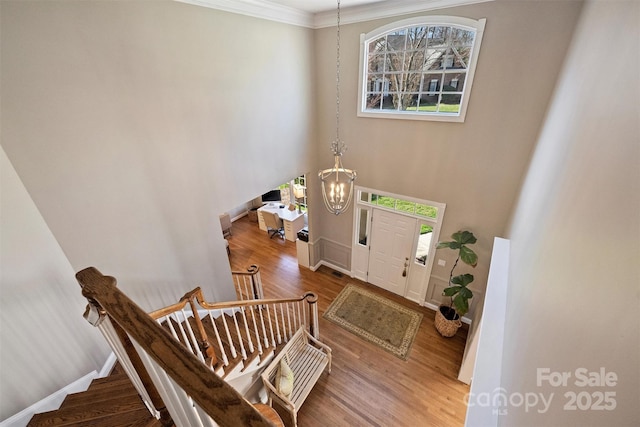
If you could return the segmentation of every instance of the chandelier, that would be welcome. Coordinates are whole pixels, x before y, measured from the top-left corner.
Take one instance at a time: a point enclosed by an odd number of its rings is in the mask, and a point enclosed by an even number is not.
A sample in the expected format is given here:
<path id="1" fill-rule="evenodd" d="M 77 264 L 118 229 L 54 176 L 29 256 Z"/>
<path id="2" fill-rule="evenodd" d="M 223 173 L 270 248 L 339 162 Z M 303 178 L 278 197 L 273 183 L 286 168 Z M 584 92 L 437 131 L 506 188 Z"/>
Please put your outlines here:
<path id="1" fill-rule="evenodd" d="M 356 171 L 344 168 L 342 164 L 342 156 L 346 150 L 346 146 L 344 142 L 340 140 L 339 132 L 340 104 L 340 0 L 337 3 L 336 68 L 336 139 L 332 142 L 330 147 L 334 157 L 334 164 L 333 168 L 321 170 L 318 175 L 321 181 L 323 198 L 326 208 L 333 214 L 338 215 L 345 211 L 349 207 L 353 194 L 354 181 L 356 178 Z"/>

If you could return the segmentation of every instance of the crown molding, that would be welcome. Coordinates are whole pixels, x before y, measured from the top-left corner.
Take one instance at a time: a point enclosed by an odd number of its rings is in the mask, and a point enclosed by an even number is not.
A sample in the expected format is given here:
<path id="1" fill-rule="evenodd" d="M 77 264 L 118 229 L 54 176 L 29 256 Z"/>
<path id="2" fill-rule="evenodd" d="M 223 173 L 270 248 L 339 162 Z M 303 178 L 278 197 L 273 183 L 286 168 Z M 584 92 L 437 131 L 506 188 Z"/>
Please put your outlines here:
<path id="1" fill-rule="evenodd" d="M 304 27 L 314 28 L 313 14 L 267 1 L 268 0 L 173 0 L 175 1 L 229 12 L 268 20 Z"/>
<path id="2" fill-rule="evenodd" d="M 341 9 L 341 24 L 348 24 L 414 13 L 467 5 L 471 4 L 487 2 L 495 0 L 388 0 L 381 2 Z M 322 28 L 336 26 L 336 11 L 319 12 L 314 15 L 313 28 Z"/>
<path id="3" fill-rule="evenodd" d="M 179 2 L 260 18 L 293 25 L 315 29 L 336 26 L 336 11 L 327 11 L 314 14 L 293 8 L 274 3 L 267 0 L 174 0 Z M 348 24 L 414 13 L 485 2 L 494 0 L 388 0 L 386 1 L 341 9 L 341 24 Z"/>

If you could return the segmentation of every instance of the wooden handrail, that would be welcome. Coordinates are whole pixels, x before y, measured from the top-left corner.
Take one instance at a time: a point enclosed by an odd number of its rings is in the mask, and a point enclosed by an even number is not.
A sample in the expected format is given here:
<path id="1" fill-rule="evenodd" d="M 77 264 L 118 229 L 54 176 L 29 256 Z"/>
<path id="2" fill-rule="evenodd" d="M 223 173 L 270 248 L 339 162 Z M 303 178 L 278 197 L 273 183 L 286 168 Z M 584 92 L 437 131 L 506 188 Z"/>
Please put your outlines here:
<path id="1" fill-rule="evenodd" d="M 198 299 L 198 304 L 203 308 L 213 310 L 219 310 L 233 308 L 256 306 L 281 303 L 299 302 L 306 299 L 310 303 L 315 303 L 317 300 L 317 295 L 312 292 L 307 292 L 302 297 L 296 298 L 270 299 L 259 299 L 253 300 L 237 301 L 213 303 L 209 303 L 203 300 Z"/>
<path id="2" fill-rule="evenodd" d="M 118 348 L 113 348 L 123 368 L 138 391 L 145 404 L 151 406 L 150 410 L 154 416 L 153 409 L 159 414 L 159 419 L 163 427 L 174 427 L 174 423 L 170 414 L 156 387 L 143 364 L 129 337 L 123 329 L 116 322 L 109 322 L 113 331 L 116 334 L 121 345 L 121 350 L 125 353 L 124 355 L 118 354 Z M 83 317 L 94 327 L 99 327 L 102 333 L 106 333 L 102 322 L 107 313 L 94 302 L 88 303 Z M 128 372 L 127 358 L 135 373 Z M 141 383 L 142 390 L 139 388 L 138 379 Z M 121 361 L 120 357 L 126 358 Z"/>
<path id="3" fill-rule="evenodd" d="M 260 267 L 256 265 L 252 265 L 246 270 L 248 271 L 232 271 L 233 276 L 234 275 L 242 275 L 251 276 L 256 274 L 259 273 Z"/>
<path id="4" fill-rule="evenodd" d="M 210 416 L 221 426 L 275 426 L 265 418 L 240 394 L 201 362 L 180 343 L 171 338 L 164 329 L 137 305 L 116 287 L 116 278 L 103 275 L 94 267 L 89 267 L 76 274 L 76 278 L 82 288 L 83 295 L 93 303 L 97 305 L 133 339 L 137 342 L 160 367 Z"/>

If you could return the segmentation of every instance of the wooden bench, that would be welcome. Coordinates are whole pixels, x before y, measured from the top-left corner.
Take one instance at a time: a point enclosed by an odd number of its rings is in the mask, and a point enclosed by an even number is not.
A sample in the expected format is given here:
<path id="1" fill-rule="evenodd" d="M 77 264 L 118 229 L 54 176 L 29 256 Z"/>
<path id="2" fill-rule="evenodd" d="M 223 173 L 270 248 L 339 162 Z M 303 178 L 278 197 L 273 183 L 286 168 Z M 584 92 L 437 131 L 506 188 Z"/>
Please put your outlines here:
<path id="1" fill-rule="evenodd" d="M 326 367 L 331 373 L 331 348 L 311 336 L 304 328 L 300 328 L 272 361 L 263 372 L 261 376 L 269 397 L 268 402 L 271 406 L 274 400 L 291 414 L 293 425 L 297 427 L 297 413 L 317 381 Z M 293 372 L 293 391 L 288 398 L 278 391 L 275 384 L 276 377 L 279 373 L 280 362 L 283 358 Z"/>

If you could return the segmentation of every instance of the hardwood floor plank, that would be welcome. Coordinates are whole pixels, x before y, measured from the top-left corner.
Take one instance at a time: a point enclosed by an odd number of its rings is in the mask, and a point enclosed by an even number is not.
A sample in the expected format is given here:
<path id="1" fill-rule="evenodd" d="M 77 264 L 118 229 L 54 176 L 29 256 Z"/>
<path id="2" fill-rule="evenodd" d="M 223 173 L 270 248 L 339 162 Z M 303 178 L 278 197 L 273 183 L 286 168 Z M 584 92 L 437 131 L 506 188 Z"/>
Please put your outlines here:
<path id="1" fill-rule="evenodd" d="M 467 331 L 465 324 L 454 338 L 443 338 L 436 331 L 433 323 L 435 312 L 401 297 L 346 275 L 335 275 L 332 269 L 323 266 L 315 272 L 297 265 L 296 243 L 271 238 L 246 216 L 233 223 L 233 235 L 229 238 L 231 254 L 229 258 L 232 270 L 244 270 L 252 264 L 259 265 L 266 298 L 301 296 L 307 290 L 318 294 L 321 339 L 333 349 L 333 373 L 323 375 L 298 413 L 298 423 L 300 427 L 330 426 L 463 426 L 466 410 L 464 398 L 470 387 L 456 379 L 463 354 Z M 332 301 L 348 283 L 360 286 L 422 313 L 424 317 L 407 361 L 402 360 L 368 342 L 364 341 L 322 317 Z"/>

